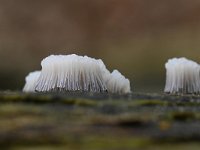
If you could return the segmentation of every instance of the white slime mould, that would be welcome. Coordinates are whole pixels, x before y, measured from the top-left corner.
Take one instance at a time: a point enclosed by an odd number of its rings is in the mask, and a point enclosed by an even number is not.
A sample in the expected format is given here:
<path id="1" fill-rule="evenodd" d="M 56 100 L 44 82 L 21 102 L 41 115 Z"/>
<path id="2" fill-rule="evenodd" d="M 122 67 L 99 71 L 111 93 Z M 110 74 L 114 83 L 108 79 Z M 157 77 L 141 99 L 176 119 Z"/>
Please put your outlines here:
<path id="1" fill-rule="evenodd" d="M 116 70 L 111 74 L 106 68 L 102 60 L 100 59 L 96 59 L 85 56 L 80 56 L 73 54 L 69 55 L 52 55 L 43 59 L 41 63 L 42 69 L 40 75 L 38 72 L 37 76 L 31 76 L 35 79 L 31 79 L 34 83 L 27 80 L 25 86 L 23 90 L 25 92 L 57 92 L 62 91 L 60 92 L 74 91 L 95 92 L 99 93 L 101 92 L 105 92 L 121 94 L 131 93 L 130 87 L 130 83 L 128 79 L 127 79 Z M 26 88 L 30 86 L 32 88 Z"/>

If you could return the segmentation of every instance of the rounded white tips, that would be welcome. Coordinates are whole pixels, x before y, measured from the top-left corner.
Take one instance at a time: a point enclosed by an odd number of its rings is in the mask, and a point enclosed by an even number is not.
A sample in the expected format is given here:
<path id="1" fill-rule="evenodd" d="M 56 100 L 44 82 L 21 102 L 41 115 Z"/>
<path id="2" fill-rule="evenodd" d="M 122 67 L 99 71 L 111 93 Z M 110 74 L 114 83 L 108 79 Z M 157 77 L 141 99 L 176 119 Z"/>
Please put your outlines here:
<path id="1" fill-rule="evenodd" d="M 106 68 L 102 60 L 100 59 L 96 59 L 85 56 L 80 56 L 74 54 L 70 55 L 52 55 L 43 59 L 41 63 L 42 69 L 40 75 L 34 78 L 34 86 L 28 83 L 25 87 L 35 87 L 33 88 L 24 88 L 24 92 L 31 92 L 35 91 L 40 92 L 57 92 L 74 91 L 95 92 L 99 93 L 100 92 L 108 92 L 112 93 L 125 94 L 130 92 L 130 84 L 128 79 L 127 79 L 117 71 L 115 71 L 111 74 Z"/>
<path id="2" fill-rule="evenodd" d="M 30 73 L 29 73 L 25 79 L 26 82 L 24 88 L 23 87 L 23 92 L 35 92 L 35 88 L 40 75 L 41 71 L 35 71 Z"/>
<path id="3" fill-rule="evenodd" d="M 165 64 L 166 72 L 166 83 L 165 87 L 164 92 L 169 93 L 186 93 L 190 94 L 195 93 L 200 93 L 200 66 L 196 62 L 189 60 L 185 58 L 172 58 L 174 59 L 169 59 L 167 63 Z"/>
<path id="4" fill-rule="evenodd" d="M 107 83 L 108 92 L 112 93 L 116 93 L 123 94 L 129 93 L 131 92 L 130 88 L 130 84 L 129 80 L 124 77 L 118 70 L 114 70 L 110 75 L 110 77 Z"/>
<path id="5" fill-rule="evenodd" d="M 86 56 L 80 56 L 73 54 L 71 55 L 52 55 L 46 58 L 41 62 L 42 68 L 41 75 L 39 78 L 38 83 L 36 87 L 36 91 L 42 92 L 55 91 L 83 91 L 98 92 L 102 92 L 107 90 L 105 83 L 103 79 L 104 74 L 106 68 L 105 67 L 100 60 L 96 60 L 92 58 L 90 58 Z"/>

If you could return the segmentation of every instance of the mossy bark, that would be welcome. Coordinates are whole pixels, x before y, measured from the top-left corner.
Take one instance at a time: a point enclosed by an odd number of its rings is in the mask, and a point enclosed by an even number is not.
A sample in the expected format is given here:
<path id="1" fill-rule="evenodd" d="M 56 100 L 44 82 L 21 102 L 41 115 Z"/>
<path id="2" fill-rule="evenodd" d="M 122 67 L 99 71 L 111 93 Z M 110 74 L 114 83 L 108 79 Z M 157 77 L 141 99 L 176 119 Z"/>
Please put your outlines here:
<path id="1" fill-rule="evenodd" d="M 161 149 L 199 149 L 200 131 L 200 97 L 193 95 L 177 95 L 153 94 L 133 94 L 121 96 L 116 95 L 85 93 L 70 93 L 52 94 L 48 93 L 44 94 L 39 93 L 33 94 L 28 94 L 17 92 L 0 92 L 0 147 L 6 149 L 11 149 L 15 150 L 22 149 L 26 150 L 29 149 L 39 150 L 43 149 L 76 150 L 80 149 L 87 150 L 91 149 L 96 150 L 129 149 L 146 149 L 150 150 Z"/>

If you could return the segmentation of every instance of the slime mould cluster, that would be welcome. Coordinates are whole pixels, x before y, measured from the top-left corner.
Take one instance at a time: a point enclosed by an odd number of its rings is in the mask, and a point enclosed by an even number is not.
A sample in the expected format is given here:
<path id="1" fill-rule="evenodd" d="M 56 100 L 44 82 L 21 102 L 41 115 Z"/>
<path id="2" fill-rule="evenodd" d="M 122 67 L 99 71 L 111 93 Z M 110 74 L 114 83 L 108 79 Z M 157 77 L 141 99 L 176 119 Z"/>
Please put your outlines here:
<path id="1" fill-rule="evenodd" d="M 131 93 L 130 81 L 122 75 L 119 71 L 115 70 L 111 73 L 107 69 L 102 61 L 85 56 L 73 55 L 52 55 L 42 60 L 41 64 L 42 68 L 41 71 L 31 72 L 26 78 L 26 83 L 22 92 L 0 92 L 0 147 L 6 149 L 27 149 L 31 148 L 35 150 L 46 149 L 76 150 L 81 149 L 86 150 L 91 149 L 95 150 L 130 149 L 146 149 L 150 150 L 161 149 L 182 149 L 199 149 L 200 131 L 200 96 L 198 95 L 200 91 L 200 68 L 198 64 L 185 58 L 178 58 L 170 59 L 166 64 L 166 83 L 164 92 L 169 94 L 151 94 Z"/>
<path id="2" fill-rule="evenodd" d="M 41 65 L 43 70 L 31 72 L 26 78 L 26 83 L 23 90 L 25 92 L 62 92 L 79 91 L 86 92 L 105 93 L 103 92 L 122 94 L 126 94 L 131 92 L 130 87 L 130 81 L 123 76 L 118 70 L 115 70 L 111 73 L 106 67 L 101 59 L 96 59 L 86 56 L 80 56 L 74 54 L 70 55 L 52 55 L 42 60 Z"/>

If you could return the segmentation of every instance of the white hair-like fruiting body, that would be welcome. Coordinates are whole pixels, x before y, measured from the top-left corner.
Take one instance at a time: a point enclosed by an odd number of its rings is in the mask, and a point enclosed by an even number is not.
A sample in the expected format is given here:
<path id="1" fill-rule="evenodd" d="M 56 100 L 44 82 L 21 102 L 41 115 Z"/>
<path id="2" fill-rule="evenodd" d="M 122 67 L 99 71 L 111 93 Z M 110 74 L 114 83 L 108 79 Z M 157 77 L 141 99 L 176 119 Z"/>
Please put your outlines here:
<path id="1" fill-rule="evenodd" d="M 107 87 L 110 93 L 121 93 L 119 94 L 128 93 L 130 92 L 130 81 L 123 76 L 118 70 L 114 70 L 110 75 L 110 77 L 108 81 L 107 82 Z"/>
<path id="2" fill-rule="evenodd" d="M 23 90 L 25 92 L 35 92 L 35 88 L 39 77 L 41 73 L 41 71 L 33 71 L 35 72 L 30 72 L 25 79 L 26 82 L 24 87 Z"/>
<path id="3" fill-rule="evenodd" d="M 174 59 L 169 59 L 167 63 L 165 64 L 166 72 L 166 83 L 165 87 L 164 92 L 169 93 L 176 94 L 180 93 L 187 94 L 199 94 L 200 92 L 200 68 L 199 64 L 193 61 L 189 60 L 185 58 L 172 58 Z"/>
<path id="4" fill-rule="evenodd" d="M 87 56 L 80 56 L 73 54 L 69 55 L 52 55 L 42 60 L 41 64 L 42 68 L 41 73 L 37 76 L 35 76 L 34 83 L 26 81 L 26 84 L 23 91 L 26 92 L 58 92 L 75 91 L 94 92 L 98 93 L 105 92 L 121 94 L 131 93 L 130 87 L 130 83 L 128 79 L 127 79 L 116 70 L 111 74 L 106 68 L 102 60 L 98 59 L 91 58 Z M 32 83 L 31 90 L 25 87 L 30 87 L 29 83 Z"/>

